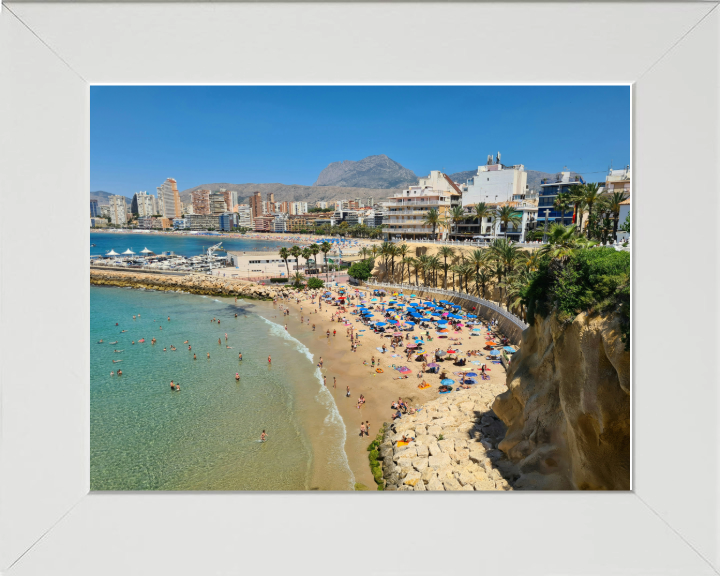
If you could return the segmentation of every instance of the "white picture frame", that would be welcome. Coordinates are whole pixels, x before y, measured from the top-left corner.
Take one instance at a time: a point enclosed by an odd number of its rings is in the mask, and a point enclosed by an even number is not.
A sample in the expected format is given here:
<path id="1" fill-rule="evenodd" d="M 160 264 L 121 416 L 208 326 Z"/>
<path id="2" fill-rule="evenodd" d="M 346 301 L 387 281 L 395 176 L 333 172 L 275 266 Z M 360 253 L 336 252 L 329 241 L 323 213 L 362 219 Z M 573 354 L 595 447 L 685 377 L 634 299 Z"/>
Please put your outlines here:
<path id="1" fill-rule="evenodd" d="M 718 414 L 718 243 L 712 216 L 717 213 L 720 148 L 720 13 L 717 2 L 619 3 L 54 3 L 6 2 L 0 12 L 0 405 L 0 572 L 10 575 L 218 574 L 449 575 L 468 573 L 515 575 L 707 575 L 720 573 Z M 633 340 L 633 491 L 620 493 L 465 493 L 410 495 L 403 493 L 89 493 L 89 284 L 88 280 L 89 88 L 91 84 L 226 84 L 631 84 L 633 88 Z"/>

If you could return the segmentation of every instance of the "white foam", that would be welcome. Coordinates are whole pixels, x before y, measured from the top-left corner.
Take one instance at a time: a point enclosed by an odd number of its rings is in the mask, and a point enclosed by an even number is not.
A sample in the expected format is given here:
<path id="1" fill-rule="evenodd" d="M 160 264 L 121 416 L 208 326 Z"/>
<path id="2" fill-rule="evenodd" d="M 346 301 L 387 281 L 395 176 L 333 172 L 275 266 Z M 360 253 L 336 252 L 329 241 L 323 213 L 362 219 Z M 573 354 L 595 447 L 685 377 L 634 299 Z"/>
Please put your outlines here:
<path id="1" fill-rule="evenodd" d="M 347 429 L 338 409 L 333 396 L 324 384 L 322 372 L 317 365 L 314 374 L 319 384 L 319 391 L 315 398 L 325 407 L 328 409 L 328 413 L 324 420 L 324 425 L 338 425 L 341 429 L 340 456 L 341 464 L 346 467 L 350 478 L 349 489 L 354 491 L 355 478 L 348 461 L 347 455 L 344 449 L 347 435 Z M 260 316 L 270 327 L 270 333 L 274 335 L 282 338 L 295 344 L 296 350 L 306 356 L 310 362 L 314 363 L 314 356 L 308 348 L 301 342 L 290 335 L 284 327 Z"/>

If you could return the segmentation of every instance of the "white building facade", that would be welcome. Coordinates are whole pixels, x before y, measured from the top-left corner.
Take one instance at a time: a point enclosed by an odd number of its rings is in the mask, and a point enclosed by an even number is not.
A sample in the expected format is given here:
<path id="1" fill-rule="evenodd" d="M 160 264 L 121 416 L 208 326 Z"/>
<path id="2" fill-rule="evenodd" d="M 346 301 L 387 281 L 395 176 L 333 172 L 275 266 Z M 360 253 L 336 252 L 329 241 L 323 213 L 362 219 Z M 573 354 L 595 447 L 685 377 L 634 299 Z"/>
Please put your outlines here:
<path id="1" fill-rule="evenodd" d="M 463 206 L 475 205 L 481 202 L 490 203 L 502 203 L 510 201 L 515 197 L 524 196 L 527 191 L 527 175 L 523 165 L 505 166 L 499 162 L 500 153 L 497 159 L 489 156 L 487 165 L 478 167 L 478 173 L 466 183 L 467 191 L 463 193 Z"/>
<path id="2" fill-rule="evenodd" d="M 238 226 L 253 229 L 252 215 L 252 211 L 249 204 L 237 204 Z"/>

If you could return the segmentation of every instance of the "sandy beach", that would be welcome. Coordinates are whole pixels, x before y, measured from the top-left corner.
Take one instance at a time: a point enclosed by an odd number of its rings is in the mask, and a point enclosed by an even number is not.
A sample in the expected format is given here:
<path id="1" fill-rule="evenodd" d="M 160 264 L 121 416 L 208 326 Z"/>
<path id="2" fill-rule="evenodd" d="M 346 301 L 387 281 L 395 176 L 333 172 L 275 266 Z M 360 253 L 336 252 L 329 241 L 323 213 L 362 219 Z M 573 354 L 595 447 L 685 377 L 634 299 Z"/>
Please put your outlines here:
<path id="1" fill-rule="evenodd" d="M 343 322 L 332 321 L 332 316 L 338 312 L 338 307 L 323 304 L 322 309 L 312 302 L 310 293 L 299 292 L 295 298 L 278 301 L 277 307 L 283 305 L 289 308 L 289 315 L 277 319 L 283 321 L 291 335 L 312 330 L 315 323 L 316 337 L 310 350 L 318 360 L 322 356 L 323 364 L 322 370 L 347 429 L 345 450 L 356 481 L 372 489 L 376 487 L 369 467 L 367 446 L 376 436 L 383 423 L 391 421 L 391 403 L 400 397 L 410 406 L 417 407 L 439 396 L 440 375 L 426 373 L 418 378 L 422 363 L 414 360 L 406 361 L 405 348 L 398 348 L 395 357 L 389 345 L 390 339 L 367 328 L 349 311 L 341 315 L 350 319 L 356 334 L 361 334 L 357 351 L 352 353 L 347 327 Z M 459 339 L 451 343 L 461 350 L 464 357 L 467 350 L 482 350 L 486 339 L 486 328 L 480 336 L 470 337 L 468 328 L 464 328 L 449 337 Z M 501 364 L 493 364 L 487 359 L 490 380 L 479 380 L 472 388 L 486 388 L 495 392 L 505 387 L 505 370 Z M 450 339 L 436 339 L 435 330 L 429 330 L 433 340 L 425 349 L 430 358 L 436 348 L 448 350 Z M 392 368 L 393 364 L 411 368 L 407 379 L 397 379 L 400 373 Z M 440 365 L 457 382 L 459 378 L 451 373 L 459 369 L 447 360 Z M 370 422 L 370 435 L 360 437 L 360 422 Z M 372 356 L 380 362 L 381 374 L 370 366 Z M 358 410 L 357 403 L 360 393 L 367 401 Z M 432 386 L 421 391 L 417 386 L 424 381 Z M 377 350 L 384 342 L 389 348 L 384 354 Z M 425 331 L 416 329 L 412 334 L 425 335 Z M 346 386 L 350 387 L 350 398 L 346 397 Z M 366 289 L 360 289 L 359 294 L 368 295 Z M 337 379 L 337 388 L 333 389 L 333 379 Z M 330 289 L 337 295 L 338 288 L 334 287 Z M 348 287 L 349 293 L 354 294 L 354 288 Z M 329 338 L 325 335 L 328 328 L 331 333 Z M 485 361 L 484 357 L 471 359 Z M 390 298 L 382 298 L 386 304 Z M 351 303 L 360 303 L 359 298 Z"/>

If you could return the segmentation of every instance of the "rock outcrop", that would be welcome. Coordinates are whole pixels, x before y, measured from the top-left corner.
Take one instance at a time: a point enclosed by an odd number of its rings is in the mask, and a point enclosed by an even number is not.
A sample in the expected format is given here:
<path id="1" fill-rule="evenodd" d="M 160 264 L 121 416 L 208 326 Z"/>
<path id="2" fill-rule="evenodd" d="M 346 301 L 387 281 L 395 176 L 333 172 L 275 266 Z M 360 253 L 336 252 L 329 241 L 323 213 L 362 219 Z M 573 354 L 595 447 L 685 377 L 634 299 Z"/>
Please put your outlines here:
<path id="1" fill-rule="evenodd" d="M 152 290 L 179 291 L 205 295 L 228 296 L 235 296 L 248 299 L 271 300 L 280 292 L 272 287 L 264 286 L 245 281 L 202 274 L 188 274 L 183 276 L 155 273 L 90 269 L 90 284 L 151 289 Z"/>
<path id="2" fill-rule="evenodd" d="M 450 393 L 425 404 L 419 413 L 412 415 L 405 415 L 391 424 L 385 423 L 386 430 L 378 450 L 383 469 L 386 490 L 416 491 L 481 490 L 511 490 L 517 474 L 514 466 L 497 447 L 505 433 L 505 426 L 493 413 L 490 407 L 497 392 L 477 384 L 474 388 Z M 415 438 L 406 446 L 396 446 L 403 436 Z"/>
<path id="3" fill-rule="evenodd" d="M 507 391 L 499 395 L 491 407 L 509 429 L 498 447 L 517 468 L 519 476 L 513 487 L 517 489 L 555 489 L 628 490 L 630 486 L 630 355 L 623 344 L 619 319 L 614 316 L 590 316 L 582 312 L 569 323 L 560 323 L 554 313 L 545 318 L 537 316 L 533 324 L 523 332 L 520 350 L 514 356 L 507 372 Z"/>

